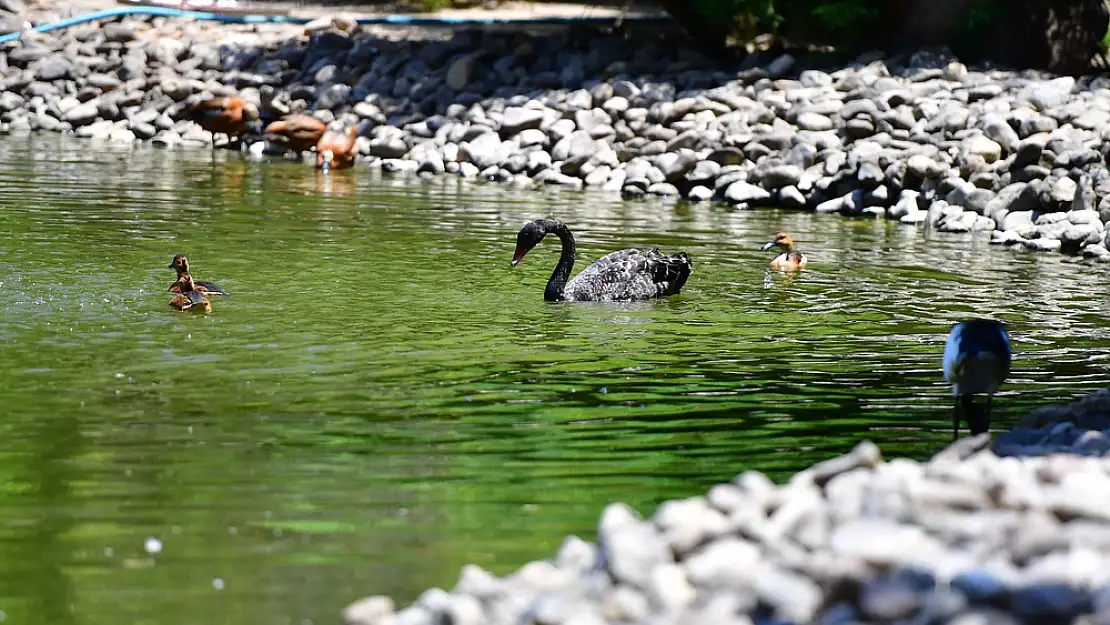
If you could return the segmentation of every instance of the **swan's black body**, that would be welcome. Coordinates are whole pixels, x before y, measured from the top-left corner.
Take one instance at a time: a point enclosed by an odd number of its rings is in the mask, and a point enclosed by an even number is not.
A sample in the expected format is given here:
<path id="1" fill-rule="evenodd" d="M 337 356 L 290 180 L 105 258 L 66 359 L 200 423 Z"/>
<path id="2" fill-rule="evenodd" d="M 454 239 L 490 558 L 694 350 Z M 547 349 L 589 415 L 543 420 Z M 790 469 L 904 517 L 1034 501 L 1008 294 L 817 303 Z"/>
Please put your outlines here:
<path id="1" fill-rule="evenodd" d="M 518 234 L 517 245 L 512 262 L 513 267 L 549 233 L 557 235 L 562 243 L 562 255 L 545 288 L 544 299 L 548 301 L 624 301 L 646 299 L 677 294 L 686 282 L 692 270 L 692 263 L 685 252 L 665 256 L 656 249 L 646 251 L 629 249 L 613 252 L 597 260 L 568 282 L 573 265 L 576 249 L 573 237 L 566 225 L 556 220 L 542 219 L 525 224 Z"/>

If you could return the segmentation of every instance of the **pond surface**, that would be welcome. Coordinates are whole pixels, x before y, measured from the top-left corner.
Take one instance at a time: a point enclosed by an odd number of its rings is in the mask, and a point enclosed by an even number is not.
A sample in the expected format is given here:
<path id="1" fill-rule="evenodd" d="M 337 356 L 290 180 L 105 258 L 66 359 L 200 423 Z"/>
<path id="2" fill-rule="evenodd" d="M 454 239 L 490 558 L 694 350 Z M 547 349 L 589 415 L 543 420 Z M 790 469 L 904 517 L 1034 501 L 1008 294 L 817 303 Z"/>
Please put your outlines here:
<path id="1" fill-rule="evenodd" d="M 467 561 L 501 573 L 552 553 L 569 532 L 590 538 L 604 504 L 621 499 L 647 514 L 663 499 L 693 495 L 748 468 L 780 478 L 871 438 L 889 455 L 924 458 L 950 441 L 950 394 L 938 369 L 949 325 L 973 314 L 1007 320 L 1017 349 L 1014 374 L 995 404 L 995 427 L 1008 427 L 1035 405 L 1072 399 L 1105 383 L 1110 369 L 1104 336 L 1110 281 L 1105 267 L 1054 254 L 1029 254 L 991 247 L 984 236 L 938 234 L 896 224 L 806 213 L 636 201 L 550 189 L 530 190 L 445 178 L 401 181 L 358 170 L 320 176 L 309 166 L 277 160 L 250 163 L 237 154 L 95 147 L 75 139 L 6 137 L 0 145 L 0 607 L 8 622 L 64 624 L 327 623 L 353 598 L 386 592 L 404 604 L 432 585 L 451 586 Z M 557 239 L 544 240 L 515 270 L 508 267 L 520 225 L 543 215 L 565 220 L 578 236 L 578 270 L 603 253 L 632 245 L 688 251 L 696 269 L 678 297 L 637 304 L 548 304 L 541 293 L 558 255 Z M 172 312 L 167 305 L 174 253 L 188 253 L 197 279 L 216 281 L 234 296 L 213 300 L 214 314 L 200 317 Z M 789 230 L 809 255 L 811 265 L 795 278 L 769 272 L 759 246 L 778 230 Z"/>

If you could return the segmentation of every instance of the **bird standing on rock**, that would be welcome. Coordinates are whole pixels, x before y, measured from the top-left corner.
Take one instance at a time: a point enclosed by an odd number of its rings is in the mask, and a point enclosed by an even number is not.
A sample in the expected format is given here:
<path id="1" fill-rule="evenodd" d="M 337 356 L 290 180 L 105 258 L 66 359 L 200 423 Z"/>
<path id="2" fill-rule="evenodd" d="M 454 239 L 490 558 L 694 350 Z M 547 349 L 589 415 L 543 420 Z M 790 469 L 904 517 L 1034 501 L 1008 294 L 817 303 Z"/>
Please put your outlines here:
<path id="1" fill-rule="evenodd" d="M 326 173 L 332 168 L 339 169 L 353 167 L 357 154 L 357 128 L 348 126 L 344 132 L 326 131 L 316 144 L 316 167 Z"/>
<path id="2" fill-rule="evenodd" d="M 327 130 L 326 124 L 310 115 L 304 114 L 289 115 L 281 120 L 273 122 L 266 126 L 264 132 L 272 142 L 298 154 L 314 149 Z"/>
<path id="3" fill-rule="evenodd" d="M 258 110 L 254 105 L 239 97 L 216 97 L 196 101 L 185 110 L 185 117 L 193 121 L 212 134 L 212 142 L 214 146 L 216 133 L 225 134 L 230 142 L 232 135 L 238 135 L 250 129 L 252 122 L 257 122 L 259 118 Z"/>
<path id="4" fill-rule="evenodd" d="M 974 319 L 956 324 L 951 330 L 946 343 L 943 359 L 944 379 L 953 385 L 953 392 L 956 398 L 953 413 L 954 440 L 958 438 L 961 416 L 967 420 L 971 434 L 975 435 L 989 431 L 992 396 L 1009 374 L 1012 357 L 1010 337 L 1004 324 L 994 320 Z M 974 406 L 973 395 L 983 393 L 988 395 L 985 411 Z"/>

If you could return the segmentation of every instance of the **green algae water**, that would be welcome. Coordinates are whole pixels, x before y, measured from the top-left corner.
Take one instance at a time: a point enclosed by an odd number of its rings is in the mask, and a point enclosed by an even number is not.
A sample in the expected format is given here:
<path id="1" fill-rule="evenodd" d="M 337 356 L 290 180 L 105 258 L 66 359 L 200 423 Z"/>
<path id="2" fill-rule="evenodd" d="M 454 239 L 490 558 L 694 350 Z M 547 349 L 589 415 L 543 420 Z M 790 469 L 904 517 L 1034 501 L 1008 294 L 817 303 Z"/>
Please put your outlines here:
<path id="1" fill-rule="evenodd" d="M 870 438 L 889 456 L 926 457 L 950 441 L 950 391 L 939 374 L 944 338 L 952 323 L 976 314 L 1005 320 L 1015 340 L 1015 371 L 995 403 L 994 427 L 1008 427 L 1035 405 L 1069 400 L 1105 384 L 1110 368 L 1105 340 L 1107 267 L 1055 254 L 1037 255 L 990 247 L 984 235 L 946 235 L 882 221 L 657 201 L 630 201 L 548 188 L 522 189 L 453 178 L 393 180 L 362 169 L 321 176 L 309 166 L 277 159 L 256 163 L 236 154 L 95 146 L 76 140 L 6 137 L 0 147 L 0 611 L 6 622 L 64 624 L 335 623 L 344 604 L 367 594 L 390 593 L 404 603 L 434 584 L 449 587 L 468 561 L 502 574 L 553 552 L 569 532 L 590 538 L 603 505 L 620 499 L 648 514 L 664 499 L 694 495 L 749 468 L 780 478 Z M 608 251 L 636 245 L 690 253 L 695 270 L 681 296 L 631 304 L 546 304 L 541 296 L 560 249 L 550 236 L 513 270 L 509 266 L 518 228 L 538 216 L 564 220 L 577 236 L 579 269 Z M 194 317 L 169 310 L 170 257 L 188 253 L 196 279 L 216 281 L 233 296 L 213 299 L 214 314 Z M 767 271 L 771 254 L 757 248 L 779 230 L 791 231 L 811 263 L 796 277 Z"/>

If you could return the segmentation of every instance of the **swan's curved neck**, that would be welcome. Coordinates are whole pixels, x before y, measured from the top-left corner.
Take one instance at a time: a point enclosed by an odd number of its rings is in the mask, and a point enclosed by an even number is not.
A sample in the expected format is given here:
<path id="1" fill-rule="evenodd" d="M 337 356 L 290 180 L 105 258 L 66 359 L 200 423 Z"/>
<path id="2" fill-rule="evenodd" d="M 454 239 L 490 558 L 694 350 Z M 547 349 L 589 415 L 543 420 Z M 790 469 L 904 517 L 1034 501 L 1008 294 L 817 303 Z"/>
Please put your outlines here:
<path id="1" fill-rule="evenodd" d="M 545 231 L 550 234 L 555 234 L 560 240 L 562 249 L 560 258 L 547 284 L 544 295 L 545 301 L 563 301 L 564 297 L 564 290 L 574 264 L 576 249 L 574 238 L 566 225 L 552 220 L 545 223 Z"/>

